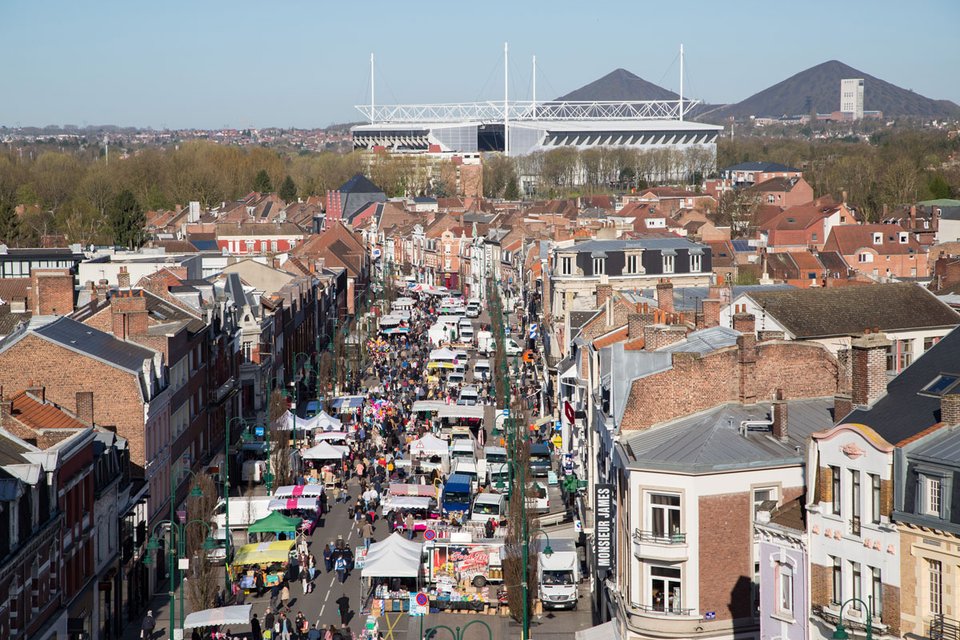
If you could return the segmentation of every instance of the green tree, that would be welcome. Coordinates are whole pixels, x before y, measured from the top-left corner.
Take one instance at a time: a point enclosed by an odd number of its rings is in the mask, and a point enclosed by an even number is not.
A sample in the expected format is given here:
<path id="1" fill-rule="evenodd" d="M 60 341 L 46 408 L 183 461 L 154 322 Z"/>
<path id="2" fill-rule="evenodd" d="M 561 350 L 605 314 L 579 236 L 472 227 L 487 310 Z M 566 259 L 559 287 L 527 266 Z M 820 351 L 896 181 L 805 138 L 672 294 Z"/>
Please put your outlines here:
<path id="1" fill-rule="evenodd" d="M 20 233 L 19 229 L 20 223 L 19 218 L 12 203 L 7 201 L 0 201 L 0 243 L 10 245 L 16 246 Z"/>
<path id="2" fill-rule="evenodd" d="M 253 190 L 260 193 L 269 193 L 273 191 L 272 182 L 269 175 L 265 169 L 260 169 L 254 179 L 253 186 Z"/>
<path id="3" fill-rule="evenodd" d="M 143 243 L 144 229 L 146 221 L 142 208 L 131 191 L 125 189 L 116 196 L 111 213 L 111 223 L 114 233 L 114 243 L 133 249 L 137 248 Z"/>
<path id="4" fill-rule="evenodd" d="M 286 203 L 290 203 L 295 201 L 297 197 L 297 188 L 291 176 L 287 175 L 281 185 L 278 192 L 279 197 Z"/>
<path id="5" fill-rule="evenodd" d="M 951 188 L 949 184 L 942 175 L 937 174 L 933 176 L 928 180 L 927 187 L 932 199 L 951 198 Z"/>
<path id="6" fill-rule="evenodd" d="M 517 179 L 515 175 L 509 175 L 504 191 L 504 199 L 509 200 L 519 200 L 521 195 Z"/>

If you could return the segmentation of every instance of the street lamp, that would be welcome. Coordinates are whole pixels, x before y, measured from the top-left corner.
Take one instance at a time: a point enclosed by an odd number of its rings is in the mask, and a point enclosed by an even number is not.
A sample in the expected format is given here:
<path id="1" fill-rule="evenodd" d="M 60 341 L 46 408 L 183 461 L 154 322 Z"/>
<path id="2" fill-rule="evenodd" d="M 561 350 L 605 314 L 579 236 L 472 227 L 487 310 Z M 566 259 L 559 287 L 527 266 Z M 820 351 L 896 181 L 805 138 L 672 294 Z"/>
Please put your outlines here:
<path id="1" fill-rule="evenodd" d="M 225 448 L 224 471 L 224 484 L 223 488 L 225 508 L 225 529 L 226 533 L 225 540 L 225 562 L 228 566 L 230 561 L 231 541 L 231 537 L 229 509 L 230 485 L 229 479 L 230 459 L 230 449 L 231 439 L 230 435 L 232 423 L 236 421 L 245 422 L 241 415 L 225 420 Z M 225 568 L 224 582 L 225 588 L 225 593 L 229 593 L 229 577 L 228 572 Z"/>
<path id="2" fill-rule="evenodd" d="M 550 544 L 550 540 L 549 536 L 546 531 L 541 528 L 539 528 L 533 532 L 529 539 L 531 542 L 535 540 L 538 534 L 542 534 L 546 539 L 546 545 L 542 552 L 548 557 L 553 556 L 553 550 Z"/>
<path id="3" fill-rule="evenodd" d="M 848 604 L 855 603 L 859 603 L 864 606 L 866 613 L 866 640 L 872 640 L 872 617 L 871 613 L 872 605 L 872 597 L 870 598 L 871 602 L 869 606 L 862 599 L 854 597 L 847 600 L 841 605 L 836 628 L 832 635 L 833 640 L 849 640 L 849 635 L 844 626 L 843 621 L 843 610 Z"/>

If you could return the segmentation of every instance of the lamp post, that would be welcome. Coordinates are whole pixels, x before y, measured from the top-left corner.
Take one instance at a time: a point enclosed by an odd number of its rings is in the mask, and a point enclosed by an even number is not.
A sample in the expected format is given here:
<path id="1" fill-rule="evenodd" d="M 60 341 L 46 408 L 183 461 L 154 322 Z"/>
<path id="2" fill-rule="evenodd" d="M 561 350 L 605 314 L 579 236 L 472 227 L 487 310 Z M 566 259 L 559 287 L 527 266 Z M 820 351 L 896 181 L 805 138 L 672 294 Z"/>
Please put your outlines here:
<path id="1" fill-rule="evenodd" d="M 866 640 L 872 640 L 872 616 L 871 612 L 872 606 L 872 597 L 870 598 L 871 602 L 869 606 L 862 599 L 854 597 L 847 600 L 841 604 L 836 628 L 832 636 L 833 640 L 849 640 L 849 635 L 844 626 L 843 621 L 843 610 L 848 604 L 855 603 L 859 603 L 864 606 L 866 613 Z"/>
<path id="2" fill-rule="evenodd" d="M 153 527 L 151 536 L 146 548 L 148 553 L 143 560 L 144 564 L 149 567 L 155 562 L 153 556 L 159 548 L 155 529 L 164 525 L 169 525 L 170 539 L 167 546 L 168 563 L 169 599 L 169 634 L 170 640 L 174 640 L 175 614 L 175 574 L 179 577 L 180 573 L 174 562 L 175 555 L 172 548 L 176 541 L 179 557 L 185 555 L 185 534 L 187 525 L 198 522 L 206 527 L 208 534 L 203 544 L 204 550 L 210 550 L 215 547 L 215 543 L 210 536 L 210 529 L 209 524 L 200 520 L 194 520 L 181 524 L 176 523 L 175 516 L 170 519 L 157 522 Z M 176 583 L 180 583 L 180 622 L 182 629 L 184 616 L 182 579 L 177 579 Z M 173 476 L 171 472 L 171 513 L 174 514 L 175 495 L 173 491 Z M 195 485 L 191 491 L 191 497 L 197 497 L 202 495 L 199 485 Z"/>
<path id="3" fill-rule="evenodd" d="M 231 537 L 229 509 L 230 486 L 229 475 L 230 464 L 231 424 L 236 421 L 245 422 L 241 415 L 225 420 L 225 448 L 224 471 L 224 485 L 223 490 L 224 494 L 225 526 L 226 530 L 225 545 L 225 563 L 224 580 L 225 592 L 229 593 L 229 573 L 228 569 L 231 558 Z"/>

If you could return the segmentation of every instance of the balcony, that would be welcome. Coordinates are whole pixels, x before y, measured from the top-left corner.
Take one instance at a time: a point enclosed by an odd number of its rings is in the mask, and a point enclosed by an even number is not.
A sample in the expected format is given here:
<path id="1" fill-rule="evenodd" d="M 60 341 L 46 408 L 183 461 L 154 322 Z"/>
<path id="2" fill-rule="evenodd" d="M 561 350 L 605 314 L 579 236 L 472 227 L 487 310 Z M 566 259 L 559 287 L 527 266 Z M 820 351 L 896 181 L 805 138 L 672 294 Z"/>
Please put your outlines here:
<path id="1" fill-rule="evenodd" d="M 635 530 L 633 534 L 634 554 L 639 559 L 648 559 L 670 561 L 682 561 L 688 559 L 688 548 L 685 533 L 675 533 L 667 535 L 658 532 Z"/>
<path id="2" fill-rule="evenodd" d="M 635 604 L 631 606 L 636 609 L 642 614 L 646 615 L 667 616 L 696 616 L 696 610 L 692 608 L 681 608 L 677 606 L 663 605 L 653 605 Z"/>
<path id="3" fill-rule="evenodd" d="M 941 614 L 933 617 L 929 624 L 928 635 L 931 640 L 960 640 L 960 623 L 952 619 L 946 618 Z"/>

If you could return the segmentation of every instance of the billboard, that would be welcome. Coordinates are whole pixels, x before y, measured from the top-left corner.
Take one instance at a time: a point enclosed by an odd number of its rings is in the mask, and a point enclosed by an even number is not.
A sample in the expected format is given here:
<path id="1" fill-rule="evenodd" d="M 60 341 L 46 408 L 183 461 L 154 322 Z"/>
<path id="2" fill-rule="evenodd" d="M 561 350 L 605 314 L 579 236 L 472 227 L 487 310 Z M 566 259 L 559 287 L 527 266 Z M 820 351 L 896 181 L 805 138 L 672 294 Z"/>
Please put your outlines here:
<path id="1" fill-rule="evenodd" d="M 598 571 L 613 569 L 614 516 L 614 488 L 612 484 L 596 484 L 595 489 L 595 527 L 594 536 L 595 566 Z"/>

